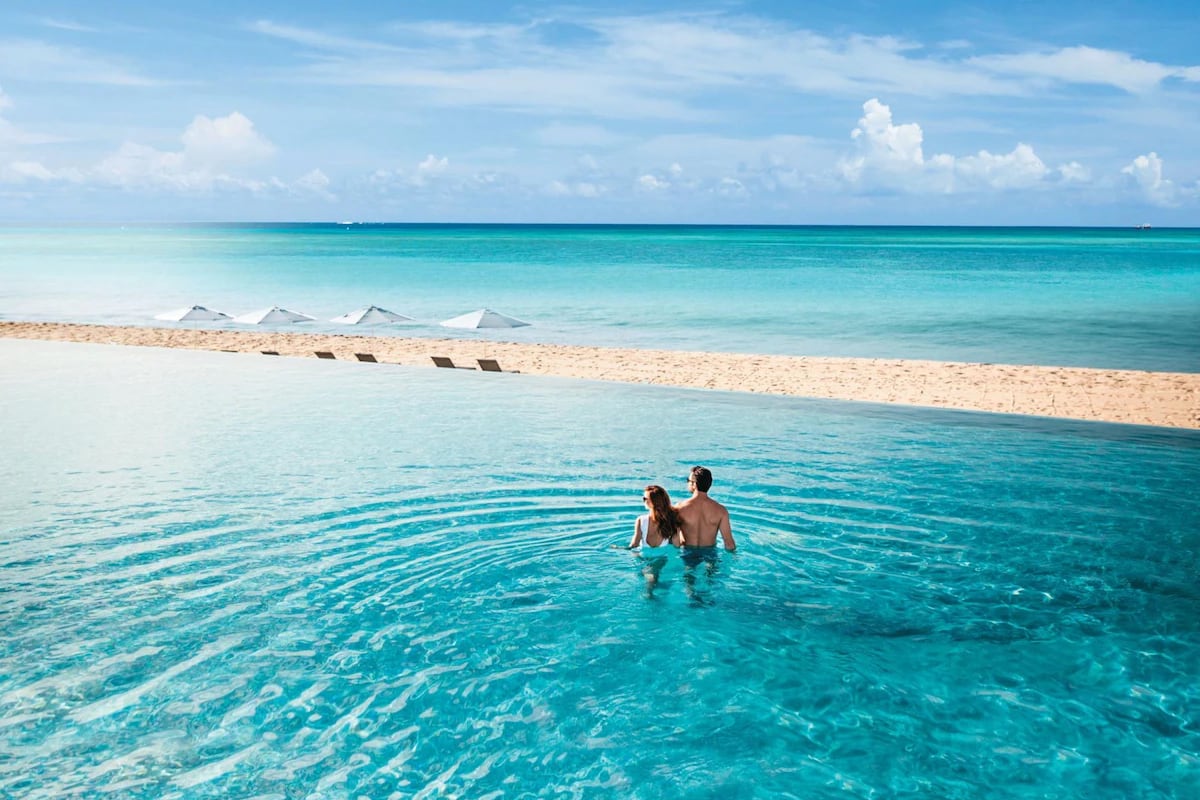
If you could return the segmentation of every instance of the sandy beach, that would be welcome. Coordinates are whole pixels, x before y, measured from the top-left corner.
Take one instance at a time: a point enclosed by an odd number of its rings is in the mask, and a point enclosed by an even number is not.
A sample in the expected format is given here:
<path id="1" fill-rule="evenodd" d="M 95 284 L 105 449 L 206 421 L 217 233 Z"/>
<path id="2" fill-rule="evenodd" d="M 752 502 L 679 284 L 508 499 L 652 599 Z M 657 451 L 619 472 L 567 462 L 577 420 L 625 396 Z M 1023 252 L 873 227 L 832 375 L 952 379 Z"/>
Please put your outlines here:
<path id="1" fill-rule="evenodd" d="M 406 338 L 372 336 L 19 322 L 0 322 L 0 337 L 253 353 L 271 349 L 282 356 L 316 358 L 316 351 L 331 351 L 337 359 L 355 360 L 355 353 L 371 353 L 380 363 L 433 368 L 432 356 L 444 356 L 463 366 L 475 366 L 479 358 L 497 359 L 504 370 L 537 375 L 851 401 L 859 401 L 1195 429 L 1200 429 L 1200 374 L 888 359 L 838 358 L 697 352 L 497 342 L 485 340 Z"/>

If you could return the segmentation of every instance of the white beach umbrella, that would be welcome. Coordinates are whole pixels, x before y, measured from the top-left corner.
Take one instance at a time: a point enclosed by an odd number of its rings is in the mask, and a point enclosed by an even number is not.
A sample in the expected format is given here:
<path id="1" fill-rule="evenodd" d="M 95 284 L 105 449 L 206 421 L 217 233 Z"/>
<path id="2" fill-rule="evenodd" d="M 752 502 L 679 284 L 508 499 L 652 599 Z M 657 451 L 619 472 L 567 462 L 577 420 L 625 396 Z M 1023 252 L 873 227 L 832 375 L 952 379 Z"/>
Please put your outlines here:
<path id="1" fill-rule="evenodd" d="M 306 321 L 310 321 L 316 318 L 300 313 L 274 306 L 274 307 L 246 313 L 233 318 L 234 322 L 249 324 L 284 323 L 290 323 Z"/>
<path id="2" fill-rule="evenodd" d="M 485 308 L 440 322 L 441 326 L 459 328 L 509 328 L 529 326 L 530 323 L 504 315 L 490 309 Z"/>
<path id="3" fill-rule="evenodd" d="M 348 313 L 331 320 L 332 322 L 346 324 L 385 324 L 399 322 L 413 321 L 413 318 L 398 314 L 376 306 L 372 305 Z"/>
<path id="4" fill-rule="evenodd" d="M 229 315 L 198 305 L 194 305 L 155 315 L 154 319 L 168 321 L 211 321 L 229 319 Z"/>

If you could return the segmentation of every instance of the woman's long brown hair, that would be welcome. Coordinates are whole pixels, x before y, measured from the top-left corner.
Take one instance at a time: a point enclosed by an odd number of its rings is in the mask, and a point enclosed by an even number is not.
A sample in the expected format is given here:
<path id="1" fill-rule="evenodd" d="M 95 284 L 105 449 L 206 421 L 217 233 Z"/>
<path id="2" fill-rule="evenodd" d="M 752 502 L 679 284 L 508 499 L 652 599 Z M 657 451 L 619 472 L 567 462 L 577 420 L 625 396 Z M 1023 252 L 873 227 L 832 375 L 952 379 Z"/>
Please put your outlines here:
<path id="1" fill-rule="evenodd" d="M 675 509 L 672 505 L 667 491 L 663 487 L 656 485 L 647 485 L 644 491 L 650 502 L 650 519 L 657 529 L 662 541 L 670 542 L 680 531 L 679 517 Z"/>

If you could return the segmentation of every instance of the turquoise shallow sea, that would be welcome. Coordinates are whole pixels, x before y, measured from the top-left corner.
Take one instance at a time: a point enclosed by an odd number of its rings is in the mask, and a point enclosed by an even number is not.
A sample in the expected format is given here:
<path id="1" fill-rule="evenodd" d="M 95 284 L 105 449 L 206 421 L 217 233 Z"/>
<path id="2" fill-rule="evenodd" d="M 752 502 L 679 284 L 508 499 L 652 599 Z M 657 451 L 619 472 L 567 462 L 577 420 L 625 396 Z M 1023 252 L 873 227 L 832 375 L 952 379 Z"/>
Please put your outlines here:
<path id="1" fill-rule="evenodd" d="M 330 225 L 0 229 L 0 319 L 68 320 L 149 325 L 153 314 L 197 302 L 233 314 L 279 304 L 326 320 L 371 303 L 417 318 L 418 323 L 391 331 L 397 335 L 448 336 L 437 322 L 486 305 L 534 323 L 504 337 L 524 341 L 794 354 L 913 358 L 1184 371 L 1200 370 L 1200 230 L 766 227 Z M 306 329 L 339 330 L 337 325 L 311 323 Z"/>
<path id="2" fill-rule="evenodd" d="M 1200 795 L 1200 497 L 1200 434 L 1188 431 L 307 359 L 0 339 L 0 798 L 583 798 L 1193 798 Z M 196 301 L 237 313 L 278 302 L 326 319 L 370 301 L 419 318 L 394 335 L 449 336 L 435 321 L 486 304 L 531 320 L 532 328 L 455 335 L 588 343 L 1188 369 L 1196 368 L 1197 232 L 820 229 L 671 229 L 297 226 L 293 227 L 0 230 L 0 318 L 148 324 L 153 313 Z M 628 541 L 645 483 L 662 483 L 678 497 L 692 463 L 715 470 L 714 495 L 730 506 L 740 550 L 693 574 L 673 560 L 648 598 L 638 556 L 611 546 Z"/>

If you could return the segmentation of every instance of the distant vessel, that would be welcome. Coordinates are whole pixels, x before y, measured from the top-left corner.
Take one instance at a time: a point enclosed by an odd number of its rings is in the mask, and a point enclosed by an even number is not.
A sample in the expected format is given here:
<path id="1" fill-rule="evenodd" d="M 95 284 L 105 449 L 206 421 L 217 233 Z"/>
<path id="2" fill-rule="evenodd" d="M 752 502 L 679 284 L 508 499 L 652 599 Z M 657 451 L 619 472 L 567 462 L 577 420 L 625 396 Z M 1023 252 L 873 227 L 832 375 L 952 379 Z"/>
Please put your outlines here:
<path id="1" fill-rule="evenodd" d="M 1143 224 L 1136 225 L 1134 229 L 1141 230 L 1150 230 L 1153 226 L 1149 223 L 1141 223 Z"/>

